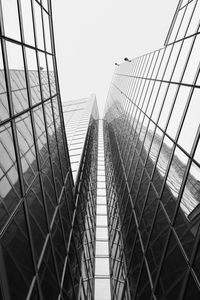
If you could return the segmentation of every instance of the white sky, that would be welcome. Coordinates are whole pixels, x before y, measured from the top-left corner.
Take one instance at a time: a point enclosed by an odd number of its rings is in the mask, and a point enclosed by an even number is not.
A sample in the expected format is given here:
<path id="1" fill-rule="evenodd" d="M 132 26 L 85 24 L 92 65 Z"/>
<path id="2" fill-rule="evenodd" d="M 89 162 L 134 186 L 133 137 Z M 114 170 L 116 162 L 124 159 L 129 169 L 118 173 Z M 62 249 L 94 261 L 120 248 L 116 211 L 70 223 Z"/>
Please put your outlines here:
<path id="1" fill-rule="evenodd" d="M 96 93 L 100 113 L 102 114 L 114 68 L 114 63 L 123 61 L 124 57 L 132 58 L 157 49 L 163 47 L 164 42 L 174 13 L 179 0 L 91 0 L 52 0 L 53 9 L 54 29 L 59 77 L 60 81 L 61 95 L 63 101 L 76 99 L 89 96 L 90 93 Z"/>

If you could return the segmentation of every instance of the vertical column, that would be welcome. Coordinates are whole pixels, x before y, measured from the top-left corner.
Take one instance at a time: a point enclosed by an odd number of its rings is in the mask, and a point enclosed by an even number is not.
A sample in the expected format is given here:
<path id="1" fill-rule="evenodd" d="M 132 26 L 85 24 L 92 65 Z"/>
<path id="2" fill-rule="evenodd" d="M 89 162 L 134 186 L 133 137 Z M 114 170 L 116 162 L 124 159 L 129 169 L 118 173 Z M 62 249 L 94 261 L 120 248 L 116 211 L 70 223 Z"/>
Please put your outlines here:
<path id="1" fill-rule="evenodd" d="M 107 207 L 106 196 L 105 173 L 104 148 L 103 135 L 103 121 L 99 119 L 99 126 L 98 149 L 98 160 L 97 183 L 97 197 L 96 214 L 96 242 L 95 249 L 96 247 L 95 256 L 95 300 L 111 300 L 110 283 L 110 273 L 109 258 L 108 235 L 108 228 Z"/>

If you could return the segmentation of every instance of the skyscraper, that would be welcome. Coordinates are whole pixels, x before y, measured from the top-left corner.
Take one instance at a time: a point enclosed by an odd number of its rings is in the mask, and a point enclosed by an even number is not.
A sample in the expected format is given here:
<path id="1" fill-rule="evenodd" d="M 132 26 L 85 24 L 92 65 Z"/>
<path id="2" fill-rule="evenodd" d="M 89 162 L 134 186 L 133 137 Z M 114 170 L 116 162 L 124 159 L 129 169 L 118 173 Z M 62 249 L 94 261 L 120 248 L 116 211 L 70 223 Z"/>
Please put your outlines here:
<path id="1" fill-rule="evenodd" d="M 0 299 L 66 299 L 73 287 L 73 266 L 75 259 L 67 256 L 72 227 L 72 221 L 75 206 L 73 192 L 73 182 L 65 135 L 57 76 L 53 35 L 51 4 L 50 1 L 9 1 L 1 0 L 0 5 L 0 26 L 1 30 L 0 49 L 0 185 Z"/>
<path id="2" fill-rule="evenodd" d="M 80 269 L 78 273 L 74 272 L 72 277 L 76 278 L 75 289 L 76 293 L 73 297 L 81 299 L 93 299 L 94 295 L 94 283 L 95 261 L 95 244 L 96 212 L 97 190 L 97 168 L 98 146 L 98 129 L 99 117 L 96 98 L 95 94 L 89 97 L 63 103 L 63 111 L 70 158 L 75 186 L 74 187 L 74 198 L 75 204 L 74 217 L 72 223 L 72 238 L 70 246 L 73 252 L 77 249 L 78 261 L 73 261 L 74 269 L 79 267 Z"/>
<path id="3" fill-rule="evenodd" d="M 51 0 L 0 0 L 0 195 L 0 300 L 45 299 L 81 300 L 140 299 L 200 299 L 200 273 L 199 269 L 200 247 L 200 119 L 199 115 L 200 101 L 200 54 L 200 0 L 187 1 L 180 0 L 168 32 L 163 48 L 134 59 L 125 59 L 125 63 L 117 64 L 108 95 L 104 118 L 100 120 L 95 95 L 61 104 L 54 43 Z"/>
<path id="4" fill-rule="evenodd" d="M 123 63 L 116 67 L 106 104 L 104 125 L 107 197 L 115 208 L 114 213 L 108 205 L 110 224 L 109 228 L 110 240 L 112 285 L 111 290 L 113 299 L 180 299 L 200 299 L 200 276 L 199 272 L 200 244 L 200 216 L 199 212 L 200 170 L 200 119 L 199 115 L 200 107 L 200 83 L 199 79 L 200 61 L 199 49 L 200 45 L 199 25 L 200 1 L 179 1 L 174 17 L 163 48 Z"/>

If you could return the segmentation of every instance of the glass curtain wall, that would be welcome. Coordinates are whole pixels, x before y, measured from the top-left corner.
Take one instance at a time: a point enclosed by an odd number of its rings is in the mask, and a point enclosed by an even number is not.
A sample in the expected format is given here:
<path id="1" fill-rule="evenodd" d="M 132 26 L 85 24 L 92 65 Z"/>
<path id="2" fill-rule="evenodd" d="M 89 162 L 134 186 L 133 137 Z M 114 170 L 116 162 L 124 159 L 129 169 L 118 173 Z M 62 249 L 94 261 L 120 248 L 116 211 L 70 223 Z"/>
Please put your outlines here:
<path id="1" fill-rule="evenodd" d="M 200 178 L 200 69 L 200 1 L 180 1 L 176 11 L 166 39 L 164 48 L 125 62 L 116 67 L 109 91 L 105 112 L 105 145 L 108 149 L 107 176 L 107 189 L 111 190 L 114 183 L 114 190 L 113 197 L 118 206 L 120 222 L 120 230 L 123 241 L 123 251 L 126 263 L 124 288 L 121 296 L 113 295 L 113 299 L 124 299 L 128 289 L 130 293 L 130 299 L 181 299 L 200 299 L 200 274 L 199 270 L 200 250 L 200 208 L 199 204 Z M 123 258 L 116 274 L 122 274 Z"/>
<path id="2" fill-rule="evenodd" d="M 0 7 L 0 146 L 0 299 L 8 300 L 37 299 L 66 299 L 66 294 L 73 289 L 70 261 L 73 262 L 73 257 L 68 258 L 68 246 L 74 207 L 74 200 L 72 192 L 73 184 L 64 129 L 56 67 L 51 6 L 51 1 L 43 0 L 38 1 L 34 0 L 0 0 Z M 66 273 L 67 283 L 62 283 Z"/>

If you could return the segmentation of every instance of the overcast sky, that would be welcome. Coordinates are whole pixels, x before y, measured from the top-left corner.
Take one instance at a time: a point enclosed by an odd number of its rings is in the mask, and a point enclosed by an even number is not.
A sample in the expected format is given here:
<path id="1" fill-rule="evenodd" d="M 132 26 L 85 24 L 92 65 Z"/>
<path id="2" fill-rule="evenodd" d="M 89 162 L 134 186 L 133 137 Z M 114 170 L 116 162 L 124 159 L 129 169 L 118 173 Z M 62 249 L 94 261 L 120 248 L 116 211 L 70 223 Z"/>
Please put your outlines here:
<path id="1" fill-rule="evenodd" d="M 114 68 L 114 62 L 120 63 L 124 57 L 133 58 L 162 47 L 178 2 L 178 0 L 90 0 L 57 0 L 52 2 L 53 7 L 54 31 L 55 35 L 57 59 L 62 101 L 71 100 L 86 97 L 91 93 L 95 93 L 97 97 L 100 113 L 102 113 L 107 95 Z"/>

